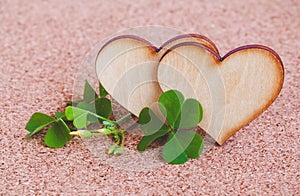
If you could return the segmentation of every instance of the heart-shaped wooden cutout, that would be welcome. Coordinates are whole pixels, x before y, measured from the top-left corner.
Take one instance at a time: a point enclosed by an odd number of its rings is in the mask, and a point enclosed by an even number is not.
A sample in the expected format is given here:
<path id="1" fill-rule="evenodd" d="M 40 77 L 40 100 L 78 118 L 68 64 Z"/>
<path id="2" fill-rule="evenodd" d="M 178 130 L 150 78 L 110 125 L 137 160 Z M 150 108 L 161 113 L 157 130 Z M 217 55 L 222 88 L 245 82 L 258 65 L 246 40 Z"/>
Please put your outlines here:
<path id="1" fill-rule="evenodd" d="M 218 52 L 216 46 L 207 38 L 201 35 L 191 34 L 184 35 L 181 35 L 173 38 L 164 43 L 160 48 L 157 48 L 148 41 L 133 35 L 122 35 L 114 38 L 107 42 L 100 50 L 97 56 L 96 63 L 96 71 L 98 79 L 111 96 L 120 104 L 129 111 L 138 117 L 140 111 L 145 107 L 148 106 L 157 101 L 162 92 L 162 91 L 157 81 L 157 69 L 159 61 L 163 54 L 171 47 L 180 43 L 189 42 L 194 42 L 202 44 L 214 52 Z"/>
<path id="2" fill-rule="evenodd" d="M 199 125 L 221 145 L 232 135 L 242 127 L 246 125 L 269 107 L 278 95 L 282 87 L 284 79 L 284 73 L 282 61 L 275 51 L 267 47 L 259 45 L 249 45 L 238 48 L 228 53 L 222 58 L 217 51 L 210 48 L 202 44 L 190 42 L 175 44 L 161 58 L 158 69 L 158 82 L 163 90 L 174 89 L 180 90 L 186 97 L 192 97 L 198 99 L 203 107 L 204 113 L 204 117 L 202 121 Z"/>

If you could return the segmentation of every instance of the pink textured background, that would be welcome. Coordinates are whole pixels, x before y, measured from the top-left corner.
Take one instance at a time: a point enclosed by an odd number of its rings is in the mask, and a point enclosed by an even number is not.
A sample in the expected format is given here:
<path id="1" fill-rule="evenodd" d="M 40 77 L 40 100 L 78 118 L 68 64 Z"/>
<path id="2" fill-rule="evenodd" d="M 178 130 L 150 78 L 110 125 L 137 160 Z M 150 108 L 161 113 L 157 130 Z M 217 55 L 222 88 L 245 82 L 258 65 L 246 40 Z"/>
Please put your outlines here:
<path id="1" fill-rule="evenodd" d="M 34 0 L 30 1 L 0 0 L 0 180 L 0 193 L 21 194 L 57 193 L 72 194 L 135 194 L 183 194 L 187 195 L 199 193 L 214 194 L 253 194 L 300 195 L 300 133 L 299 129 L 300 109 L 299 85 L 300 75 L 300 2 L 296 0 L 276 1 L 271 0 L 245 1 L 234 0 L 222 1 L 157 1 L 91 1 Z M 78 138 L 72 141 L 65 147 L 60 149 L 45 148 L 41 135 L 28 140 L 23 138 L 27 132 L 24 127 L 33 112 L 38 111 L 48 113 L 64 106 L 63 101 L 71 97 L 74 79 L 78 66 L 86 54 L 97 42 L 118 31 L 126 28 L 152 24 L 170 27 L 189 33 L 199 33 L 207 36 L 214 41 L 223 55 L 237 46 L 254 43 L 266 45 L 278 52 L 285 65 L 285 82 L 281 94 L 271 107 L 255 120 L 232 137 L 221 147 L 216 146 L 200 158 L 179 166 L 166 165 L 153 171 L 143 172 L 132 172 L 116 170 L 108 165 L 98 161 Z"/>

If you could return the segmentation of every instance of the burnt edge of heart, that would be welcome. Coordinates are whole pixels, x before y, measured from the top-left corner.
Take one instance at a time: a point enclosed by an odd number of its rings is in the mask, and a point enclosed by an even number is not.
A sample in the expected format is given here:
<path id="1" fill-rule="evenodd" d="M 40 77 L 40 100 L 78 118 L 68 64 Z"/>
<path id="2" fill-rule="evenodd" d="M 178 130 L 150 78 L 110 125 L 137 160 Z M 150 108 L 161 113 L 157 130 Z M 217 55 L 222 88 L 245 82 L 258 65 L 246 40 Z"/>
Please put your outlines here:
<path id="1" fill-rule="evenodd" d="M 151 47 L 157 52 L 159 51 L 159 48 L 155 47 L 152 43 L 145 39 L 135 35 L 122 35 L 114 37 L 105 43 L 100 49 L 96 57 L 96 62 L 100 52 L 108 45 L 113 42 L 120 39 L 133 39 L 141 42 L 146 44 L 147 45 Z"/>
<path id="2" fill-rule="evenodd" d="M 141 42 L 144 43 L 152 48 L 157 52 L 158 52 L 170 43 L 177 40 L 191 37 L 192 38 L 197 38 L 202 39 L 209 43 L 217 53 L 219 53 L 218 49 L 214 43 L 210 39 L 203 35 L 190 33 L 191 34 L 184 34 L 176 36 L 170 39 L 165 42 L 159 47 L 154 46 L 151 42 L 145 39 L 135 35 L 120 35 L 112 38 L 103 45 L 100 49 L 97 55 L 96 60 L 96 62 L 99 55 L 99 54 L 106 46 L 115 41 L 121 39 L 133 39 Z"/>
<path id="3" fill-rule="evenodd" d="M 189 37 L 194 38 L 198 38 L 204 40 L 210 44 L 217 53 L 219 53 L 218 49 L 214 43 L 210 39 L 203 35 L 198 34 L 194 34 L 190 33 L 192 34 L 184 34 L 176 36 L 163 43 L 159 49 L 160 50 L 166 46 L 170 43 L 177 40 L 187 38 Z"/>
<path id="4" fill-rule="evenodd" d="M 169 48 L 161 57 L 159 63 L 163 57 L 171 51 L 181 46 L 188 46 L 193 45 L 204 49 L 211 53 L 220 62 L 215 63 L 220 63 L 233 54 L 244 50 L 253 49 L 259 49 L 267 51 L 277 59 L 281 67 L 280 71 L 282 72 L 282 77 L 280 81 L 280 84 L 277 89 L 274 96 L 270 99 L 268 103 L 257 112 L 251 116 L 243 123 L 235 129 L 232 130 L 223 136 L 222 138 L 218 139 L 217 144 L 222 145 L 230 137 L 239 130 L 248 124 L 256 118 L 266 110 L 274 101 L 278 96 L 282 88 L 284 80 L 284 68 L 283 63 L 279 55 L 272 49 L 266 46 L 255 44 L 241 46 L 232 50 L 227 53 L 222 57 L 221 56 L 218 49 L 214 43 L 210 39 L 205 36 L 198 34 L 182 34 L 184 35 L 179 35 L 172 38 L 163 43 L 160 47 L 157 47 L 147 40 L 135 35 L 123 35 L 117 36 L 111 39 L 104 44 L 99 51 L 96 57 L 95 62 L 95 66 L 100 53 L 106 46 L 114 41 L 121 39 L 133 39 L 144 43 L 151 48 L 157 53 L 163 48 L 170 43 L 179 39 L 187 38 L 189 37 L 202 39 L 208 42 L 213 48 L 212 49 L 200 43 L 194 42 L 185 42 L 177 44 Z"/>
<path id="5" fill-rule="evenodd" d="M 257 44 L 254 44 L 241 46 L 232 50 L 227 53 L 222 57 L 220 55 L 217 48 L 216 47 L 216 51 L 214 51 L 210 48 L 200 43 L 194 42 L 184 42 L 175 45 L 168 49 L 162 56 L 160 60 L 168 53 L 176 48 L 183 46 L 191 46 L 191 45 L 199 47 L 204 49 L 208 51 L 212 54 L 221 62 L 228 57 L 233 54 L 242 50 L 251 49 L 258 49 L 265 50 L 269 52 L 274 56 L 275 56 L 278 61 L 280 62 L 282 69 L 283 70 L 284 70 L 283 63 L 279 55 L 272 49 L 266 46 L 261 45 Z M 214 46 L 216 46 L 215 45 L 211 42 Z"/>

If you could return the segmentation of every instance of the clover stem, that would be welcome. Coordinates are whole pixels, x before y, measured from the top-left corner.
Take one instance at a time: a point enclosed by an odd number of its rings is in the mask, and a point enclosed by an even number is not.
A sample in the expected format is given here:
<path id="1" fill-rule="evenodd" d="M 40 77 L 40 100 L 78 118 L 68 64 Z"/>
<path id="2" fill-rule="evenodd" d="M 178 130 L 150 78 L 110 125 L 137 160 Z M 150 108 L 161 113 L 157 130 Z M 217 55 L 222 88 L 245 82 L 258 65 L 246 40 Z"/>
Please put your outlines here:
<path id="1" fill-rule="evenodd" d="M 123 117 L 116 121 L 116 122 L 118 125 L 122 124 L 122 123 L 127 121 L 127 120 L 131 119 L 132 115 L 133 114 L 129 113 L 123 116 Z"/>
<path id="2" fill-rule="evenodd" d="M 124 135 L 126 131 L 125 130 L 121 130 L 121 133 L 122 139 L 120 147 L 122 147 L 123 148 L 125 143 L 125 139 Z"/>
<path id="3" fill-rule="evenodd" d="M 106 121 L 112 124 L 118 125 L 117 124 L 117 122 L 111 120 L 103 117 L 99 115 L 95 114 L 91 112 L 87 112 L 90 114 L 104 121 Z"/>

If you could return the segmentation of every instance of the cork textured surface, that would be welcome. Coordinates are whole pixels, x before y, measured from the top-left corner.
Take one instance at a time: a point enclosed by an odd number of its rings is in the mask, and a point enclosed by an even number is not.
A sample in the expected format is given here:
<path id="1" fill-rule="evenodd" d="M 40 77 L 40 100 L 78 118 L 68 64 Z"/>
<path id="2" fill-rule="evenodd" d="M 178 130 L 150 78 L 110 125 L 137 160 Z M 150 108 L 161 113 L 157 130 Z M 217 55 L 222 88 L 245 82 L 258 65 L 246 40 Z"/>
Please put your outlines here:
<path id="1" fill-rule="evenodd" d="M 278 1 L 259 0 L 255 1 L 200 1 L 114 1 L 78 0 L 72 1 L 48 0 L 38 1 L 0 0 L 0 154 L 0 194 L 23 195 L 41 194 L 88 195 L 179 195 L 220 194 L 235 195 L 239 194 L 256 195 L 300 195 L 300 190 L 300 92 L 300 2 L 296 0 Z M 183 165 L 162 165 L 152 170 L 138 171 L 117 168 L 98 158 L 88 149 L 82 140 L 76 138 L 60 149 L 51 149 L 44 146 L 42 134 L 36 135 L 31 140 L 24 137 L 27 132 L 24 128 L 32 113 L 39 111 L 49 114 L 65 106 L 64 101 L 71 98 L 75 76 L 82 61 L 95 44 L 118 31 L 133 27 L 147 25 L 159 25 L 174 28 L 186 33 L 198 33 L 209 37 L 217 46 L 222 56 L 238 46 L 249 44 L 261 44 L 271 47 L 281 56 L 285 70 L 285 79 L 282 91 L 274 103 L 261 115 L 234 135 L 222 146 L 214 146 L 202 156 Z"/>

